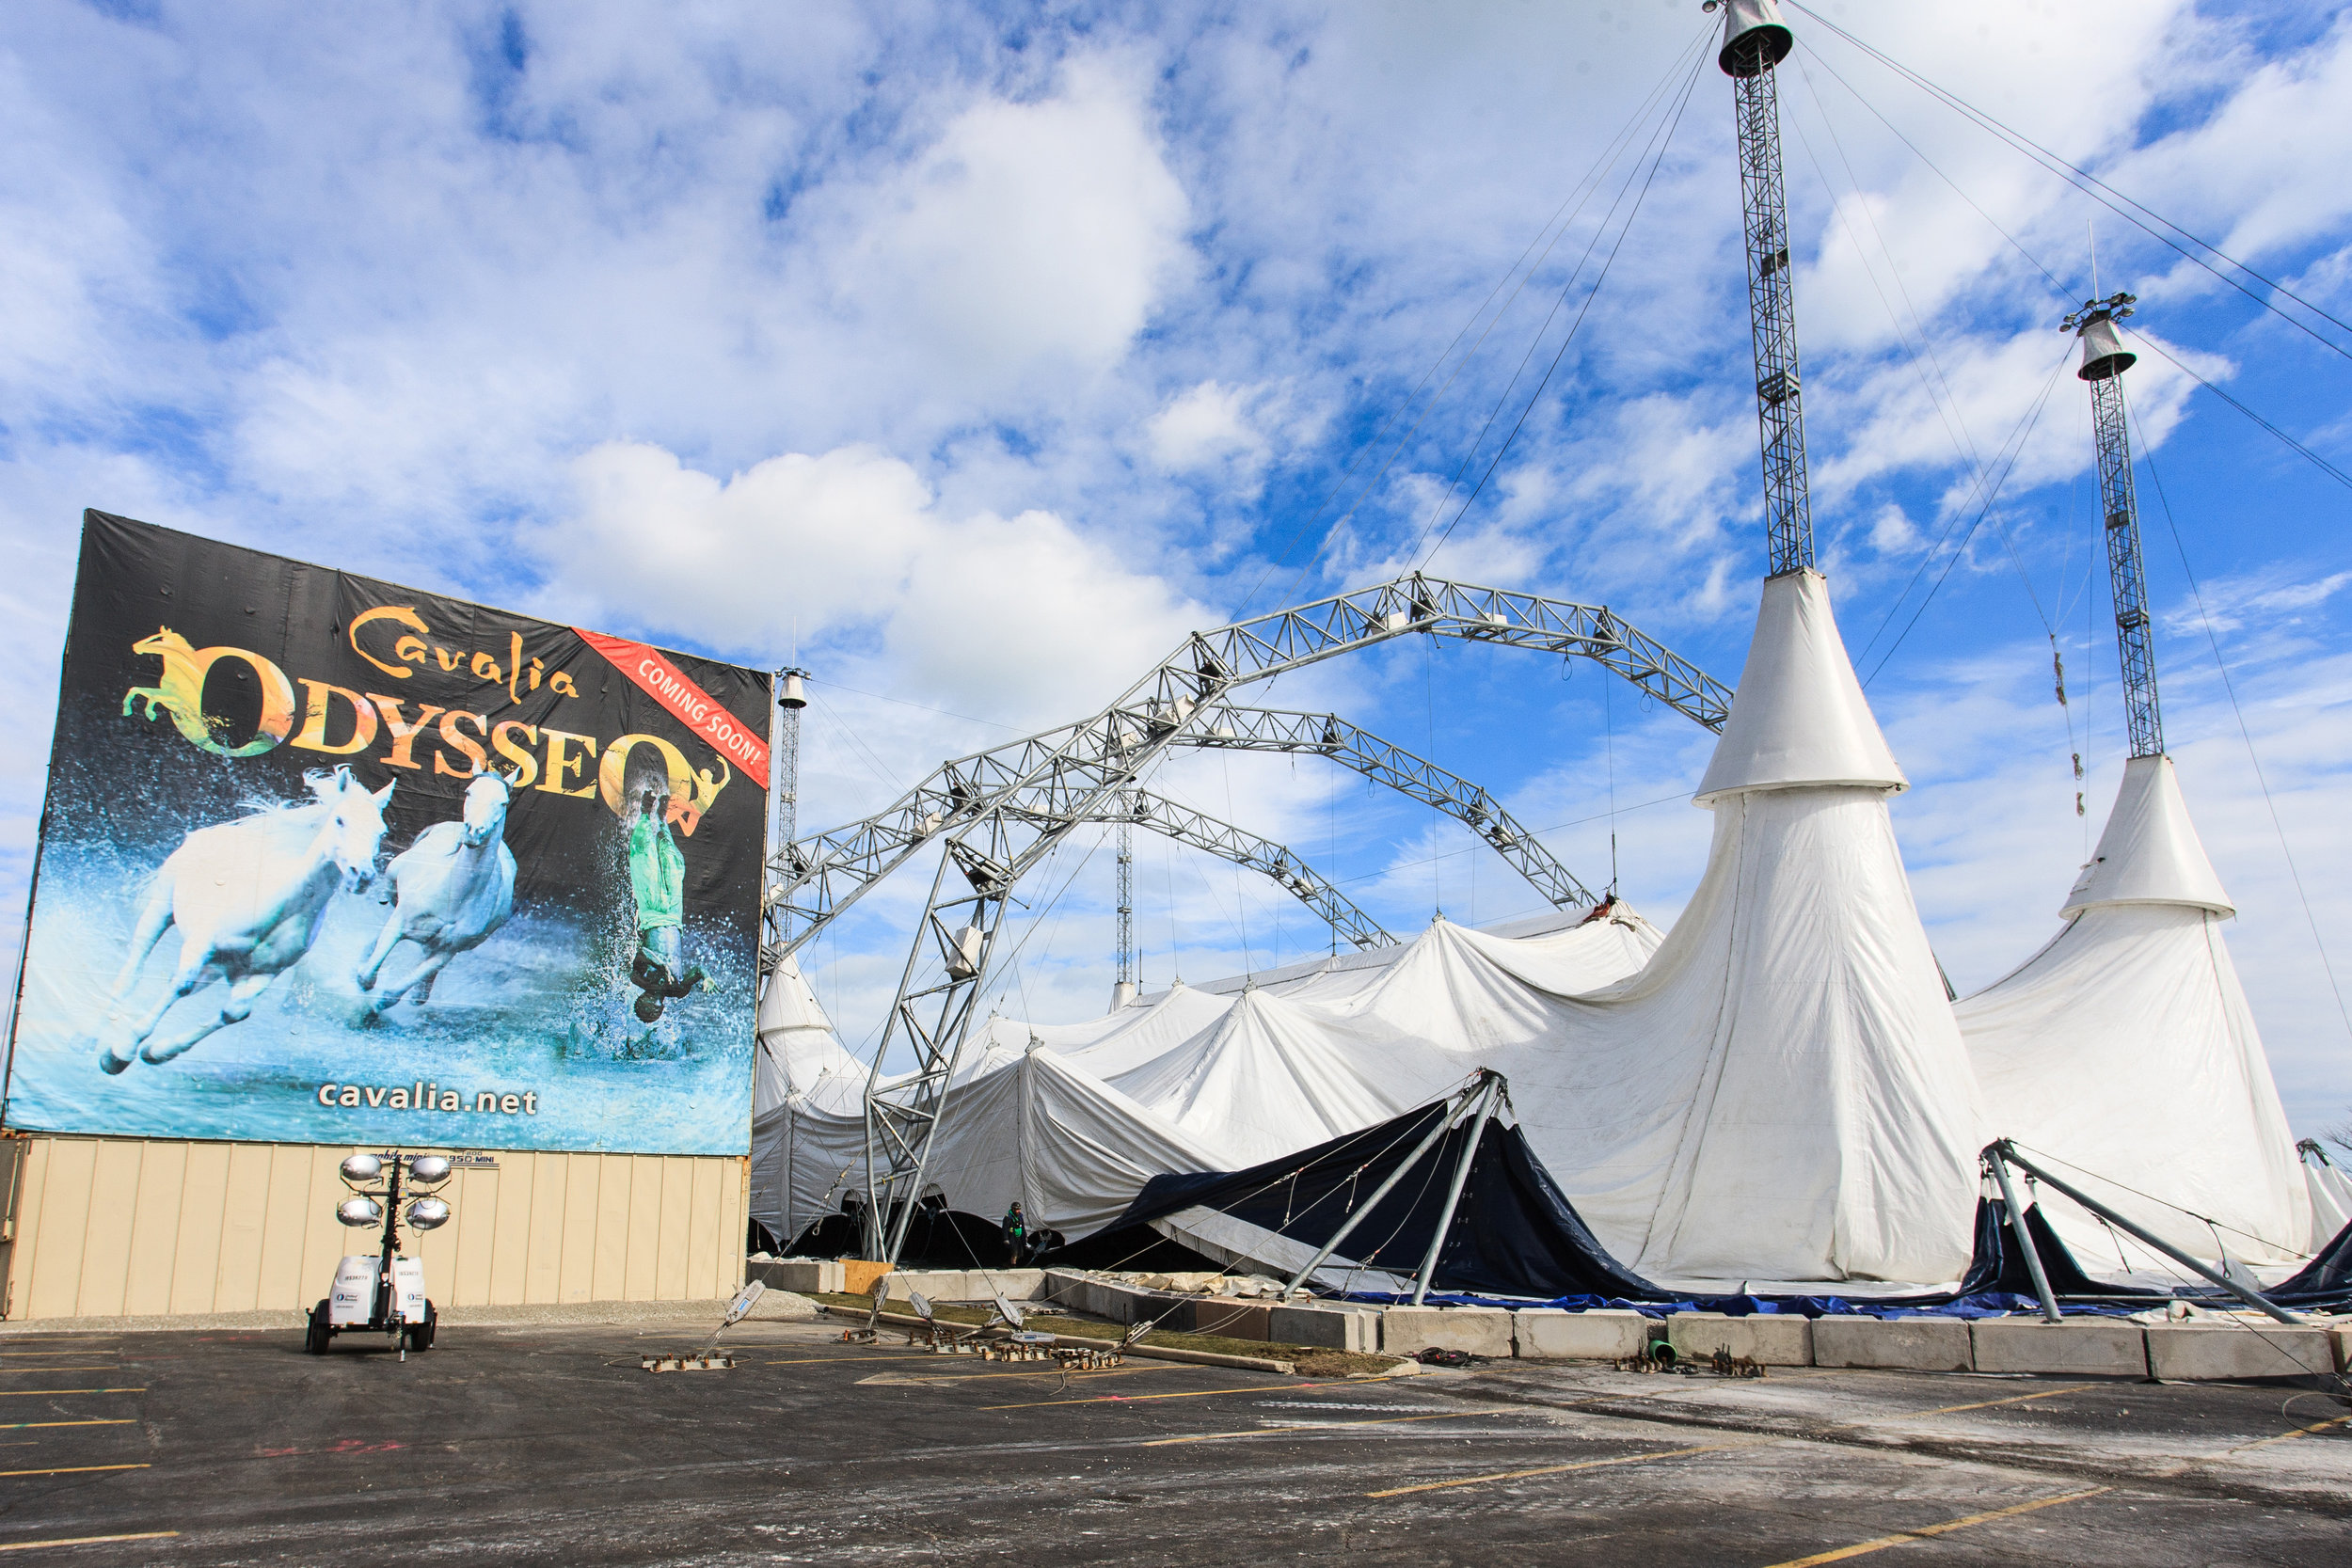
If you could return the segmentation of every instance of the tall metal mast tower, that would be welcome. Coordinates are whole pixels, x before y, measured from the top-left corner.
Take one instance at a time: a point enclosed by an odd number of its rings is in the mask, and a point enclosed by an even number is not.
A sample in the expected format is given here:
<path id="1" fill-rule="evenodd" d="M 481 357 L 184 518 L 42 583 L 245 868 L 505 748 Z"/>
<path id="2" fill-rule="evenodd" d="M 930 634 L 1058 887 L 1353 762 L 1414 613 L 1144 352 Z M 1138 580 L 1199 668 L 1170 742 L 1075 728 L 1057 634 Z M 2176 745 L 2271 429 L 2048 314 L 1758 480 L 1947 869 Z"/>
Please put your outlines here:
<path id="1" fill-rule="evenodd" d="M 1122 795 L 1117 832 L 1117 924 L 1118 967 L 1111 1007 L 1114 1012 L 1133 1003 L 1139 990 L 1133 928 L 1133 818 L 1132 798 Z"/>
<path id="2" fill-rule="evenodd" d="M 2120 292 L 2104 300 L 2091 299 L 2063 320 L 2060 329 L 2076 333 L 2082 346 L 2078 377 L 2090 385 L 2099 477 L 2131 757 L 2162 755 L 2164 745 L 2122 377 L 2137 356 L 2122 346 L 2115 322 L 2132 314 L 2137 296 Z"/>
<path id="3" fill-rule="evenodd" d="M 1775 0 L 1707 0 L 1704 9 L 1726 11 L 1724 40 L 1718 58 L 1720 68 L 1733 79 L 1771 576 L 1808 569 L 1814 561 L 1786 200 L 1774 68 L 1793 48 L 1793 36 L 1782 19 Z"/>
<path id="4" fill-rule="evenodd" d="M 787 858 L 797 834 L 797 793 L 802 714 L 808 703 L 804 683 L 809 672 L 791 665 L 779 672 L 777 692 L 778 714 L 773 745 L 775 831 L 771 843 L 771 858 Z M 779 942 L 790 940 L 790 909 L 787 901 L 779 899 L 769 904 L 771 941 Z"/>

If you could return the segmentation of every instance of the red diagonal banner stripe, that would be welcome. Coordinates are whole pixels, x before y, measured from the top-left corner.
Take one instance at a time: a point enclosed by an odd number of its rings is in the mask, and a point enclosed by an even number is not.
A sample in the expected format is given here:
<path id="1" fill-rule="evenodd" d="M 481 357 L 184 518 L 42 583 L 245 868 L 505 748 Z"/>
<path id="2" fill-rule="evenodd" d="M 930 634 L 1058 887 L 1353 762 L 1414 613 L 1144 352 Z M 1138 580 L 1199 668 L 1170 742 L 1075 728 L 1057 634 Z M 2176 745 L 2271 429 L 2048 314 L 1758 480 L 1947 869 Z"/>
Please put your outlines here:
<path id="1" fill-rule="evenodd" d="M 764 790 L 769 787 L 769 749 L 763 737 L 703 690 L 658 650 L 632 641 L 575 627 L 575 632 Z"/>

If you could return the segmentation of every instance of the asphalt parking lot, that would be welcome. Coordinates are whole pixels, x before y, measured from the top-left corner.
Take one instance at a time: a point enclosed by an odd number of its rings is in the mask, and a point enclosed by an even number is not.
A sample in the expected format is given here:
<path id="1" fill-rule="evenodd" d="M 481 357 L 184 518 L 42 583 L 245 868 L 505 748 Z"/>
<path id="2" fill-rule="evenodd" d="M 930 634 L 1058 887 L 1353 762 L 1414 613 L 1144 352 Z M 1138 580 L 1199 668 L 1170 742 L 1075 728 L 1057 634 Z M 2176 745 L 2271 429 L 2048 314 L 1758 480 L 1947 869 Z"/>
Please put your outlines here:
<path id="1" fill-rule="evenodd" d="M 1888 1556 L 1889 1563 L 2342 1564 L 2352 1558 L 2352 1402 L 2318 1385 L 2216 1386 L 1796 1370 L 1751 1381 L 1505 1363 L 1462 1371 L 1332 1382 L 1142 1360 L 1088 1374 L 839 1342 L 839 1323 L 747 1323 L 727 1335 L 740 1364 L 729 1372 L 647 1374 L 639 1354 L 693 1344 L 677 1327 L 445 1328 L 438 1347 L 405 1362 L 347 1338 L 325 1359 L 301 1354 L 299 1332 L 9 1335 L 0 1351 L 0 1556 L 92 1564 L 485 1561 L 593 1563 L 1010 1561 L 1219 1564 L 1291 1560 L 1789 1565 Z"/>

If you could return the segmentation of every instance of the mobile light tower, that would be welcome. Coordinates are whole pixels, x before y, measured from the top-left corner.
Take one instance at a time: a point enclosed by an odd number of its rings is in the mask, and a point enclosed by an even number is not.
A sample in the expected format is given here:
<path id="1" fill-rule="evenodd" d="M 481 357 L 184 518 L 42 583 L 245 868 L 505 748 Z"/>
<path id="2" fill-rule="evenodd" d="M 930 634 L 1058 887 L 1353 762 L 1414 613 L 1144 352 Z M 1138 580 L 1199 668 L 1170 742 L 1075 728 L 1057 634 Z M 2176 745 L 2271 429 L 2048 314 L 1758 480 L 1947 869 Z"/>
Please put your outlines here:
<path id="1" fill-rule="evenodd" d="M 418 1233 L 437 1228 L 451 1218 L 450 1203 L 437 1196 L 414 1196 L 445 1183 L 453 1172 L 453 1161 L 440 1154 L 356 1153 L 340 1164 L 339 1176 L 356 1195 L 337 1206 L 337 1220 L 353 1229 L 381 1229 L 379 1253 L 347 1255 L 340 1260 L 329 1297 L 319 1301 L 309 1315 L 304 1348 L 309 1354 L 325 1354 L 340 1333 L 366 1330 L 386 1333 L 405 1360 L 406 1353 L 429 1351 L 437 1335 L 437 1310 L 426 1295 L 422 1262 L 400 1252 L 400 1224 L 403 1219 Z M 404 1205 L 404 1178 L 411 1195 Z"/>
<path id="2" fill-rule="evenodd" d="M 1770 576 L 1776 577 L 1810 568 L 1814 562 L 1783 162 L 1778 120 L 1775 68 L 1794 45 L 1775 0 L 1707 0 L 1704 10 L 1725 10 L 1725 31 L 1718 65 L 1733 80 L 1761 450 Z"/>
<path id="3" fill-rule="evenodd" d="M 2122 375 L 2137 358 L 2121 344 L 2116 321 L 2132 314 L 2137 296 L 2120 292 L 2103 300 L 2091 299 L 2063 320 L 2059 329 L 2076 334 L 2082 346 L 2078 377 L 2089 384 L 2092 402 L 2099 480 L 2131 758 L 2163 755 L 2164 746 Z"/>

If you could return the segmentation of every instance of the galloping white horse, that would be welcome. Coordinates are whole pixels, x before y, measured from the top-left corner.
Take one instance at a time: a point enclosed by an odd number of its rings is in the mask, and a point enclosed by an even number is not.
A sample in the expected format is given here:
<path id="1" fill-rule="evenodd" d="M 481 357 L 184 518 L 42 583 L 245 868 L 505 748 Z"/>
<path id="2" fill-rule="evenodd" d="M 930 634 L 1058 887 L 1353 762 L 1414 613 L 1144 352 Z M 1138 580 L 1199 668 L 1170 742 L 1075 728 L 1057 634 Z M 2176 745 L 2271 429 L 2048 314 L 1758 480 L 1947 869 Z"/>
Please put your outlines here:
<path id="1" fill-rule="evenodd" d="M 372 793 L 344 766 L 306 776 L 315 801 L 267 808 L 236 820 L 193 831 L 159 868 L 133 937 L 128 957 L 110 996 L 109 1023 L 119 1021 L 146 959 L 169 927 L 180 927 L 183 943 L 171 988 L 131 1031 L 119 1056 L 111 1038 L 101 1048 L 100 1064 L 110 1074 L 127 1069 L 133 1050 L 151 1065 L 170 1060 L 221 1027 L 244 1021 L 273 979 L 294 965 L 313 943 L 337 884 L 358 893 L 372 880 L 386 825 L 382 815 L 394 784 Z M 217 1014 L 164 1044 L 149 1040 L 171 1006 L 217 976 L 229 989 Z"/>
<path id="2" fill-rule="evenodd" d="M 501 838 L 512 796 L 510 779 L 496 773 L 482 773 L 468 785 L 460 820 L 433 823 L 388 868 L 396 904 L 370 955 L 354 975 L 361 990 L 373 990 L 391 952 L 404 939 L 424 950 L 422 961 L 408 977 L 379 995 L 370 1006 L 378 1017 L 410 991 L 420 1006 L 428 1000 L 437 974 L 458 955 L 479 945 L 506 922 L 512 911 L 516 863 Z"/>

